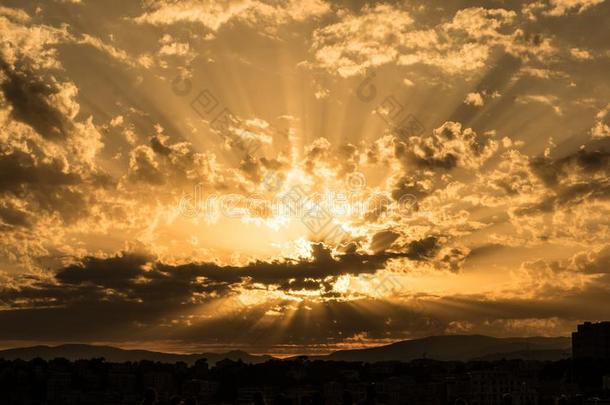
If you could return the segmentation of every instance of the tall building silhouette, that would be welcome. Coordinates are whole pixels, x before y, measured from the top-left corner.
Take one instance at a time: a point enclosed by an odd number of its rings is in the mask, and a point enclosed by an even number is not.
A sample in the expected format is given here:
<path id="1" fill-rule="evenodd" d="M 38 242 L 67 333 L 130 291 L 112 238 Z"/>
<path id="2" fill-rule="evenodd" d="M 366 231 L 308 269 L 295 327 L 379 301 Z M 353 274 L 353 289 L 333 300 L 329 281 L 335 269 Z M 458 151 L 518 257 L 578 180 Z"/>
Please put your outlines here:
<path id="1" fill-rule="evenodd" d="M 596 323 L 586 322 L 577 326 L 577 331 L 572 333 L 572 350 L 573 358 L 587 358 L 610 359 L 610 322 L 602 322 Z"/>

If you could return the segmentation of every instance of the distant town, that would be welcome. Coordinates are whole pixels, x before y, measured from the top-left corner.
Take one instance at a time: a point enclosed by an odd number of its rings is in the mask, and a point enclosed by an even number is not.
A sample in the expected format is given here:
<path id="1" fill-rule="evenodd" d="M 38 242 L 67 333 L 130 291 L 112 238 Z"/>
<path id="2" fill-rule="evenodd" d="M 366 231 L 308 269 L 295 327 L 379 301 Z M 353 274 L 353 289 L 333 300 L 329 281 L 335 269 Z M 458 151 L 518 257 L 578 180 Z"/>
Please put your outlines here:
<path id="1" fill-rule="evenodd" d="M 523 352 L 510 351 L 506 358 L 461 360 L 437 360 L 432 354 L 408 361 L 346 361 L 315 359 L 304 356 L 281 360 L 235 354 L 210 364 L 207 359 L 201 358 L 189 363 L 185 361 L 167 362 L 147 360 L 116 362 L 100 358 L 78 359 L 54 358 L 22 358 L 0 359 L 0 404 L 12 405 L 131 404 L 250 404 L 259 405 L 380 404 L 397 405 L 410 404 L 501 405 L 610 404 L 610 322 L 587 323 L 578 326 L 572 337 L 572 355 L 558 360 L 532 359 Z"/>

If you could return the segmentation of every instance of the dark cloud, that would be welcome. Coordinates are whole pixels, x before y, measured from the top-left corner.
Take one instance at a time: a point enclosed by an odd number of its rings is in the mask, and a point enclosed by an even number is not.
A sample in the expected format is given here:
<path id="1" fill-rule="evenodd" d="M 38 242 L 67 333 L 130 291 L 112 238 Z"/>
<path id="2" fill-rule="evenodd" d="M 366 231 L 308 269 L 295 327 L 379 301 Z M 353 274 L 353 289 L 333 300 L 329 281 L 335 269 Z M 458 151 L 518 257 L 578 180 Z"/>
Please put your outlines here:
<path id="1" fill-rule="evenodd" d="M 547 192 L 540 201 L 520 207 L 514 211 L 516 215 L 534 215 L 556 211 L 557 207 L 579 204 L 587 201 L 600 200 L 608 200 L 610 196 L 610 152 L 604 149 L 588 150 L 584 147 L 575 152 L 562 158 L 554 159 L 547 157 L 537 157 L 530 160 L 530 169 L 542 182 L 547 187 Z"/>
<path id="2" fill-rule="evenodd" d="M 422 175 L 416 176 L 408 175 L 400 178 L 396 183 L 392 191 L 392 197 L 397 201 L 406 196 L 412 196 L 413 200 L 413 208 L 417 209 L 417 200 L 421 200 L 429 195 L 431 191 L 427 189 L 422 180 L 429 179 Z"/>
<path id="3" fill-rule="evenodd" d="M 471 249 L 466 259 L 475 259 L 496 253 L 500 252 L 507 248 L 507 247 L 501 244 L 495 243 L 488 243 Z"/>
<path id="4" fill-rule="evenodd" d="M 569 176 L 574 174 L 579 175 L 581 180 L 585 180 L 591 175 L 610 175 L 610 151 L 603 148 L 592 150 L 581 148 L 576 152 L 559 159 L 552 159 L 548 157 L 538 157 L 532 159 L 530 165 L 534 173 L 549 187 L 556 187 L 562 184 Z M 587 176 L 585 179 L 581 178 Z"/>
<path id="5" fill-rule="evenodd" d="M 572 263 L 576 270 L 589 274 L 610 274 L 610 245 L 607 245 L 600 250 L 593 252 L 585 252 L 575 255 L 572 260 Z"/>
<path id="6" fill-rule="evenodd" d="M 538 157 L 531 160 L 530 165 L 531 169 L 544 184 L 550 187 L 557 185 L 558 181 L 559 174 L 557 170 L 556 164 L 551 160 L 547 158 L 543 157 Z"/>
<path id="7" fill-rule="evenodd" d="M 26 227 L 30 226 L 30 221 L 27 213 L 15 207 L 9 206 L 0 206 L 0 222 L 11 226 Z"/>
<path id="8" fill-rule="evenodd" d="M 60 283 L 73 285 L 88 284 L 103 286 L 110 288 L 127 288 L 133 284 L 135 279 L 143 275 L 145 271 L 142 267 L 151 260 L 143 255 L 131 254 L 108 258 L 102 258 L 87 257 L 81 263 L 69 266 L 61 270 L 56 274 L 56 278 Z"/>
<path id="9" fill-rule="evenodd" d="M 159 136 L 153 136 L 150 141 L 152 149 L 158 154 L 165 155 L 163 156 L 168 156 L 172 153 L 172 149 L 166 145 L 164 139 L 163 139 Z"/>
<path id="10" fill-rule="evenodd" d="M 48 281 L 35 278 L 20 287 L 6 287 L 0 290 L 0 303 L 14 310 L 22 310 L 34 319 L 38 319 L 40 313 L 51 313 L 55 314 L 75 312 L 87 319 L 100 315 L 102 320 L 110 315 L 106 312 L 111 309 L 117 311 L 114 316 L 125 322 L 147 322 L 152 319 L 158 320 L 176 313 L 192 313 L 199 306 L 221 297 L 235 297 L 241 288 L 278 288 L 287 292 L 304 290 L 319 291 L 329 299 L 338 295 L 330 290 L 338 276 L 345 274 L 374 274 L 394 258 L 407 257 L 416 260 L 424 260 L 430 257 L 438 246 L 437 239 L 432 237 L 410 243 L 405 253 L 379 252 L 373 255 L 358 253 L 352 250 L 336 256 L 322 244 L 313 244 L 312 259 L 274 261 L 268 262 L 257 261 L 242 267 L 234 266 L 222 266 L 212 263 L 196 263 L 173 265 L 159 262 L 143 254 L 128 253 L 106 258 L 86 257 L 82 261 L 57 270 L 54 280 Z M 20 324 L 25 322 L 11 311 L 0 316 Z M 85 309 L 92 311 L 85 315 Z"/>
<path id="11" fill-rule="evenodd" d="M 226 285 L 233 284 L 248 280 L 252 283 L 258 283 L 266 285 L 274 285 L 284 290 L 298 290 L 305 286 L 309 286 L 311 290 L 317 290 L 329 287 L 329 280 L 334 280 L 339 276 L 345 274 L 372 274 L 384 268 L 386 263 L 391 259 L 404 257 L 404 254 L 383 252 L 371 255 L 354 252 L 348 252 L 335 257 L 331 255 L 331 251 L 322 244 L 313 244 L 312 260 L 290 260 L 266 262 L 257 261 L 243 267 L 231 266 L 220 266 L 208 263 L 202 264 L 191 264 L 179 266 L 158 265 L 159 270 L 167 274 L 174 274 L 191 279 L 202 277 L 208 282 Z"/>
<path id="12" fill-rule="evenodd" d="M 411 241 L 407 246 L 406 256 L 413 260 L 424 260 L 432 258 L 437 253 L 440 248 L 439 239 L 434 236 L 430 236 L 423 239 Z"/>
<path id="13" fill-rule="evenodd" d="M 171 265 L 155 261 L 143 255 L 126 254 L 110 258 L 87 257 L 81 262 L 61 269 L 54 275 L 59 283 L 67 285 L 94 285 L 104 289 L 113 289 L 119 292 L 136 293 L 136 297 L 143 298 L 140 294 L 167 294 L 187 297 L 194 292 L 203 292 L 208 286 L 213 289 L 225 290 L 230 286 L 247 281 L 251 283 L 278 287 L 284 290 L 293 290 L 304 289 L 318 290 L 323 282 L 328 286 L 328 281 L 345 274 L 372 274 L 384 268 L 389 260 L 405 257 L 414 260 L 427 260 L 433 258 L 440 248 L 438 237 L 432 237 L 411 241 L 406 247 L 403 253 L 380 251 L 372 255 L 349 251 L 334 257 L 329 248 L 320 243 L 312 245 L 312 259 L 287 259 L 268 262 L 256 261 L 244 266 L 223 266 L 213 263 L 194 263 L 179 265 Z M 386 236 L 395 239 L 396 234 Z"/>
<path id="14" fill-rule="evenodd" d="M 44 82 L 40 75 L 29 69 L 26 65 L 22 65 L 13 71 L 4 61 L 0 61 L 0 70 L 5 77 L 0 85 L 6 99 L 12 107 L 11 115 L 14 119 L 30 126 L 44 138 L 54 140 L 66 139 L 73 128 L 73 124 L 59 108 L 57 108 L 51 97 L 61 92 L 54 78 Z"/>
<path id="15" fill-rule="evenodd" d="M 17 150 L 3 152 L 0 145 L 0 172 L 11 175 L 0 176 L 0 196 L 11 195 L 24 200 L 30 210 L 49 213 L 58 213 L 64 221 L 69 222 L 76 220 L 80 215 L 87 211 L 87 196 L 83 193 L 86 189 L 85 180 L 80 174 L 71 171 L 63 160 L 41 155 L 45 158 L 39 158 L 33 153 L 28 153 Z M 106 182 L 100 177 L 93 180 L 101 185 Z M 21 225 L 25 225 L 24 221 L 19 221 Z M 18 220 L 13 214 L 13 220 Z"/>
<path id="16" fill-rule="evenodd" d="M 343 274 L 372 274 L 384 267 L 388 261 L 405 255 L 396 253 L 381 253 L 370 255 L 351 252 L 334 257 L 329 249 L 320 244 L 313 244 L 313 259 L 290 260 L 267 262 L 257 261 L 242 267 L 234 266 L 222 266 L 212 263 L 195 263 L 180 265 L 173 265 L 162 263 L 144 255 L 134 254 L 125 254 L 108 258 L 86 257 L 81 262 L 59 269 L 54 276 L 58 286 L 64 286 L 70 289 L 85 289 L 90 292 L 92 287 L 109 300 L 113 300 L 117 297 L 146 301 L 152 298 L 178 303 L 190 300 L 195 294 L 225 293 L 244 282 L 278 287 L 285 290 L 295 290 L 304 289 L 319 290 L 322 283 L 329 288 L 329 281 Z M 59 303 L 68 298 L 47 284 L 36 284 L 23 290 L 23 296 L 33 294 L 42 299 L 46 290 L 49 300 Z"/>
<path id="17" fill-rule="evenodd" d="M 0 329 L 0 338 L 8 339 L 81 340 L 89 341 L 137 339 L 141 341 L 169 339 L 200 344 L 221 342 L 226 346 L 233 344 L 251 347 L 284 344 L 311 345 L 341 343 L 359 334 L 371 339 L 403 339 L 458 331 L 462 333 L 490 333 L 507 336 L 543 330 L 549 324 L 560 333 L 582 319 L 607 319 L 608 310 L 599 304 L 609 292 L 610 279 L 581 291 L 574 290 L 535 298 L 502 298 L 490 299 L 483 296 L 450 296 L 442 298 L 423 296 L 398 304 L 374 299 L 360 299 L 352 301 L 306 301 L 294 303 L 280 300 L 271 300 L 260 306 L 239 306 L 218 316 L 201 302 L 184 301 L 184 294 L 174 299 L 174 290 L 168 289 L 165 294 L 147 296 L 145 301 L 116 293 L 109 295 L 90 285 L 79 286 L 43 284 L 13 292 L 1 291 L 2 298 L 36 301 L 40 304 L 37 308 L 15 306 L 0 312 L 0 322 L 7 327 Z M 269 315 L 269 309 L 277 311 L 277 315 Z M 55 301 L 47 300 L 52 291 Z M 456 325 L 467 328 L 457 330 Z"/>
<path id="18" fill-rule="evenodd" d="M 435 150 L 429 145 L 424 145 L 419 156 L 401 144 L 398 144 L 396 149 L 397 157 L 404 159 L 409 162 L 414 162 L 418 167 L 424 168 L 435 169 L 433 168 L 448 170 L 455 168 L 458 163 L 458 159 L 456 155 L 450 152 L 444 153 L 439 156 L 435 156 Z"/>
<path id="19" fill-rule="evenodd" d="M 568 323 L 589 317 L 602 319 L 608 312 L 597 303 L 610 292 L 610 280 L 602 279 L 582 290 L 545 291 L 545 295 L 537 298 L 491 299 L 481 296 L 416 297 L 401 303 L 393 303 L 374 299 L 310 301 L 294 302 L 281 299 L 268 300 L 262 305 L 238 305 L 215 317 L 214 299 L 236 295 L 236 286 L 247 280 L 252 283 L 274 285 L 293 290 L 323 290 L 329 284 L 322 279 L 341 273 L 371 272 L 394 255 L 386 254 L 370 255 L 348 254 L 335 257 L 323 245 L 314 245 L 314 256 L 310 261 L 256 262 L 244 267 L 220 266 L 211 263 L 178 265 L 162 264 L 143 254 L 125 254 L 104 259 L 91 257 L 59 270 L 52 281 L 33 279 L 28 285 L 19 288 L 6 286 L 0 289 L 0 302 L 6 309 L 0 312 L 0 339 L 82 340 L 86 341 L 138 339 L 142 341 L 166 339 L 203 344 L 221 342 L 226 346 L 268 347 L 280 344 L 312 345 L 340 343 L 359 335 L 372 339 L 401 339 L 454 332 L 509 334 L 544 327 L 565 328 Z M 577 256 L 573 261 L 584 271 L 598 273 L 607 264 L 608 254 L 606 249 L 589 255 Z M 429 257 L 438 247 L 438 238 L 431 237 L 409 243 L 408 254 L 414 258 Z"/>
<path id="20" fill-rule="evenodd" d="M 387 230 L 376 233 L 373 237 L 371 241 L 370 248 L 375 252 L 384 251 L 391 246 L 394 241 L 399 238 L 400 234 L 391 230 Z"/>
<path id="21" fill-rule="evenodd" d="M 10 176 L 0 176 L 0 192 L 9 192 L 18 196 L 27 186 L 38 188 L 49 187 L 55 187 L 69 185 L 78 184 L 80 180 L 79 176 L 73 173 L 68 172 L 64 162 L 57 159 L 46 159 L 46 161 L 38 161 L 33 155 L 20 151 L 12 151 L 14 152 L 0 155 L 0 172 L 5 173 L 10 173 Z"/>
<path id="22" fill-rule="evenodd" d="M 435 264 L 438 267 L 447 269 L 453 272 L 457 272 L 461 269 L 466 258 L 469 252 L 467 249 L 455 247 L 447 250 L 437 257 L 437 260 Z"/>
<path id="23" fill-rule="evenodd" d="M 469 168 L 477 168 L 495 151 L 497 146 L 492 137 L 485 134 L 478 134 L 470 128 L 463 128 L 461 123 L 448 121 L 438 128 L 434 129 L 431 133 L 420 136 L 411 136 L 403 142 L 397 142 L 395 150 L 396 157 L 403 161 L 406 166 L 415 168 L 448 171 L 458 167 Z"/>

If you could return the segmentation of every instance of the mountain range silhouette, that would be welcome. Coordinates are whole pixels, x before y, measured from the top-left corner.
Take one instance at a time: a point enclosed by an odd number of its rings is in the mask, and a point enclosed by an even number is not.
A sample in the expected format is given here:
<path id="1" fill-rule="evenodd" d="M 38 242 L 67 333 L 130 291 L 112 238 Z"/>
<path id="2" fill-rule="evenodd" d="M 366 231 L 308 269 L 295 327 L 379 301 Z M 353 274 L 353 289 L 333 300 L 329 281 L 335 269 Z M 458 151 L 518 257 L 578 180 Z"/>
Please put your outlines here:
<path id="1" fill-rule="evenodd" d="M 567 337 L 533 337 L 499 338 L 480 335 L 443 335 L 402 341 L 387 345 L 363 349 L 339 350 L 326 355 L 308 356 L 312 360 L 355 361 L 369 362 L 388 361 L 408 361 L 423 358 L 445 361 L 492 360 L 503 359 L 557 360 L 569 357 L 571 353 L 571 339 Z M 261 363 L 274 358 L 268 355 L 254 355 L 238 350 L 221 353 L 196 353 L 190 354 L 168 353 L 145 350 L 130 350 L 107 346 L 83 344 L 65 344 L 57 346 L 37 346 L 9 349 L 0 351 L 0 357 L 9 360 L 19 359 L 28 360 L 38 357 L 47 360 L 61 357 L 71 360 L 101 358 L 111 362 L 121 362 L 146 360 L 173 363 L 181 361 L 191 365 L 198 359 L 206 358 L 211 366 L 224 359 L 241 360 L 246 363 Z"/>

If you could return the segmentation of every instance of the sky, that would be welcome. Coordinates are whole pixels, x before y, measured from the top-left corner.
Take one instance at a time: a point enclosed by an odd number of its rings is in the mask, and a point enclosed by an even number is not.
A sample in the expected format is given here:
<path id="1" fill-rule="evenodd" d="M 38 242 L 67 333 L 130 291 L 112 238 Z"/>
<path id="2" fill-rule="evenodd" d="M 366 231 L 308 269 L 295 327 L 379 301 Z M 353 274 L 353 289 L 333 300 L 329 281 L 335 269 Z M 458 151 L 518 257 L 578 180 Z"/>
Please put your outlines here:
<path id="1" fill-rule="evenodd" d="M 388 1 L 264 0 L 207 1 L 183 0 L 1 0 L 0 9 L 0 347 L 78 342 L 180 352 L 238 349 L 279 355 L 324 353 L 440 334 L 484 334 L 494 336 L 567 336 L 580 321 L 610 319 L 610 10 L 605 0 Z"/>

